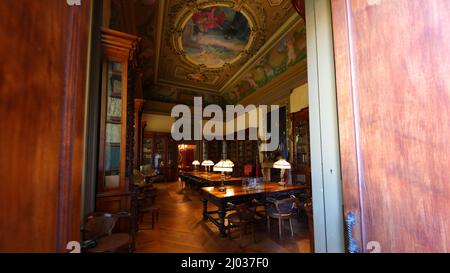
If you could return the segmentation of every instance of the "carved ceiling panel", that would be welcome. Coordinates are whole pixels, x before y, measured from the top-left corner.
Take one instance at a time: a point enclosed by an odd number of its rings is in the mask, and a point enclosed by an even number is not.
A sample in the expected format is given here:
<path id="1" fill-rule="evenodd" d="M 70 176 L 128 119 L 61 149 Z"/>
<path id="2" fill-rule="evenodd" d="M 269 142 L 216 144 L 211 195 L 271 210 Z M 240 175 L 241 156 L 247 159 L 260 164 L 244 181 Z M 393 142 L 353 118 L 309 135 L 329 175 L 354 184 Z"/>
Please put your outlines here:
<path id="1" fill-rule="evenodd" d="M 247 67 L 263 50 L 267 51 L 267 43 L 275 43 L 274 38 L 280 36 L 280 30 L 296 13 L 292 7 L 291 0 L 112 0 L 113 4 L 121 6 L 121 14 L 116 15 L 126 21 L 132 19 L 133 23 L 126 23 L 128 29 L 118 29 L 126 32 L 138 35 L 143 38 L 141 59 L 143 76 L 143 85 L 146 99 L 175 102 L 188 100 L 186 96 L 207 96 L 210 102 L 221 103 L 233 98 L 229 90 L 235 91 L 240 80 L 236 77 L 245 77 L 244 81 L 249 77 L 247 71 L 242 71 L 242 67 Z M 117 17 L 110 20 L 117 21 Z"/>

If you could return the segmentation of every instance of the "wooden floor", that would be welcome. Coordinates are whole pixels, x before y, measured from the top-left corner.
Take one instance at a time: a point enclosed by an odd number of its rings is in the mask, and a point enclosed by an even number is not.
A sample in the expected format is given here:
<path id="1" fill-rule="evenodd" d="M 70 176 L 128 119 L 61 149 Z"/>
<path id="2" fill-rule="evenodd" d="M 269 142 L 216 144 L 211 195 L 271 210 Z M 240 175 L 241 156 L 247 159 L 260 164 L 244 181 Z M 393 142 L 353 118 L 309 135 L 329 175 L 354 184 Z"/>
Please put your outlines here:
<path id="1" fill-rule="evenodd" d="M 234 231 L 234 239 L 220 237 L 217 227 L 208 221 L 202 221 L 202 203 L 198 194 L 190 191 L 183 191 L 180 181 L 171 183 L 157 184 L 158 192 L 156 203 L 161 209 L 159 221 L 152 231 L 150 223 L 152 218 L 146 216 L 137 235 L 136 244 L 136 252 L 145 253 L 233 253 L 247 252 L 254 253 L 260 252 L 281 253 L 295 252 L 306 253 L 310 251 L 306 220 L 294 220 L 294 237 L 291 237 L 287 224 L 281 240 L 278 239 L 276 222 L 274 220 L 270 235 L 263 224 L 257 227 L 256 244 L 252 239 L 250 234 L 239 240 L 239 231 Z"/>

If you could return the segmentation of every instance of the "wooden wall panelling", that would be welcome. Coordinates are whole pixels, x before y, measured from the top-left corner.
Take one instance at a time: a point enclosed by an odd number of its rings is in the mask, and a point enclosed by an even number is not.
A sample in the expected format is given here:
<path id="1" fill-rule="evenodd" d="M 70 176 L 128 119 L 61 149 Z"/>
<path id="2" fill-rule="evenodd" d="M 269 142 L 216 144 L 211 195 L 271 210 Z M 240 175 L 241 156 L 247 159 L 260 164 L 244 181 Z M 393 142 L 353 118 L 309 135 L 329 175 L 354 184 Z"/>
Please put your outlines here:
<path id="1" fill-rule="evenodd" d="M 84 109 L 90 13 L 90 1 L 83 1 L 82 5 L 70 7 L 65 1 L 35 1 L 31 0 L 15 1 L 7 0 L 0 5 L 0 35 L 5 42 L 0 44 L 0 57 L 4 63 L 0 68 L 1 87 L 0 112 L 2 117 L 0 139 L 1 154 L 0 161 L 0 213 L 4 219 L 0 225 L 0 252 L 64 252 L 68 241 L 79 240 L 79 232 L 81 209 L 81 189 L 83 165 L 84 127 Z"/>
<path id="2" fill-rule="evenodd" d="M 258 154 L 258 142 L 256 141 L 249 140 L 249 128 L 245 132 L 245 138 L 248 140 L 237 140 L 237 134 L 236 132 L 233 141 L 226 141 L 227 145 L 227 158 L 234 162 L 235 166 L 233 169 L 233 176 L 242 176 L 244 172 L 244 164 L 250 164 L 255 165 Z"/>
<path id="3" fill-rule="evenodd" d="M 132 199 L 130 194 L 125 192 L 123 195 L 117 194 L 104 194 L 97 198 L 97 205 L 96 210 L 99 212 L 107 212 L 114 213 L 124 211 L 126 210 L 131 211 L 131 203 Z M 130 220 L 127 218 L 123 218 L 118 221 L 115 228 L 115 231 L 129 231 L 130 225 Z"/>
<path id="4" fill-rule="evenodd" d="M 98 183 L 97 188 L 96 211 L 115 213 L 124 211 L 136 214 L 135 208 L 134 187 L 132 187 L 132 173 L 134 161 L 134 123 L 135 113 L 134 108 L 135 69 L 137 66 L 137 61 L 136 56 L 139 49 L 139 45 L 140 39 L 135 36 L 104 28 L 103 27 L 102 32 L 103 68 L 101 120 L 99 154 Z M 118 171 L 118 185 L 106 186 L 106 166 L 105 162 L 107 145 L 114 147 L 120 147 L 120 156 L 118 170 L 114 170 L 112 163 L 109 172 L 113 172 Z M 120 97 L 121 101 L 121 113 L 120 117 L 114 115 L 108 112 L 107 106 L 108 87 L 112 82 L 111 77 L 118 77 L 121 81 Z M 120 143 L 114 144 L 109 142 L 106 136 L 107 124 L 113 124 L 120 125 Z M 125 220 L 119 222 L 120 229 L 124 232 L 129 231 L 129 221 Z M 117 98 L 112 92 L 109 96 Z M 112 66 L 113 62 L 117 64 Z M 111 152 L 111 161 L 113 157 Z"/>
<path id="5" fill-rule="evenodd" d="M 205 141 L 206 143 L 206 151 L 207 159 L 210 160 L 212 160 L 216 165 L 221 159 L 222 161 L 222 141 L 212 140 L 214 141 Z"/>
<path id="6" fill-rule="evenodd" d="M 141 158 L 142 158 L 141 153 L 142 141 L 143 137 L 142 116 L 144 108 L 144 105 L 145 101 L 141 99 L 135 99 L 134 111 L 135 117 L 134 116 L 135 122 L 134 126 L 135 132 L 135 136 L 134 134 L 135 139 L 134 144 L 135 145 L 134 152 L 134 166 L 137 170 L 142 165 Z"/>
<path id="7" fill-rule="evenodd" d="M 163 166 L 160 167 L 161 171 L 164 175 L 165 181 L 172 181 L 176 180 L 176 172 L 178 164 L 178 143 L 173 140 L 170 133 L 154 132 L 145 132 L 143 140 L 143 148 L 142 153 L 143 157 L 142 162 L 146 165 L 151 164 L 154 169 L 154 160 L 157 153 L 161 155 L 160 163 L 163 162 Z"/>
<path id="8" fill-rule="evenodd" d="M 291 129 L 291 134 L 290 138 L 292 150 L 292 167 L 293 183 L 303 183 L 307 185 L 307 189 L 309 194 L 311 194 L 311 183 L 310 179 L 311 175 L 310 151 L 309 118 L 309 108 L 305 108 L 300 111 L 295 113 L 290 113 Z"/>
<path id="9" fill-rule="evenodd" d="M 450 72 L 450 31 L 450 2 L 445 0 L 425 1 L 416 0 L 370 1 L 332 0 L 333 25 L 335 54 L 344 204 L 345 217 L 351 212 L 356 216 L 356 225 L 352 234 L 359 252 L 367 252 L 369 242 L 378 242 L 382 252 L 448 252 L 450 248 L 450 193 L 448 174 L 450 158 L 450 81 L 448 76 Z"/>

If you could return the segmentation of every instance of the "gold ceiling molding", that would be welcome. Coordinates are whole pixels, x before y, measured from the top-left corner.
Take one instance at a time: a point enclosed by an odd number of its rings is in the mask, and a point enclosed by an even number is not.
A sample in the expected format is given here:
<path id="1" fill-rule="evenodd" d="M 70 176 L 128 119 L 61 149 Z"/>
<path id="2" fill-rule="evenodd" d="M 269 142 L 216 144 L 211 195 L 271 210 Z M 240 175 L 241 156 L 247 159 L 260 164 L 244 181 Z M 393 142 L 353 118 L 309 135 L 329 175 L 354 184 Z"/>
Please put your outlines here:
<path id="1" fill-rule="evenodd" d="M 164 20 L 166 5 L 167 0 L 161 0 L 157 2 L 157 4 L 158 10 L 156 23 L 157 22 L 155 38 L 156 43 L 155 44 L 156 48 L 155 49 L 156 54 L 155 55 L 154 65 L 156 73 L 154 73 L 154 83 L 158 83 L 158 75 L 157 71 L 159 70 L 160 56 L 162 41 L 164 25 Z"/>
<path id="2" fill-rule="evenodd" d="M 179 88 L 181 89 L 186 88 L 186 86 L 177 82 L 167 80 L 163 79 L 160 79 L 158 82 L 158 86 L 162 86 Z M 195 89 L 191 89 L 191 90 L 200 92 L 199 94 L 203 93 L 205 94 L 209 94 L 219 96 L 219 95 L 216 91 L 208 90 L 210 89 L 205 89 L 199 86 L 198 85 Z"/>
<path id="3" fill-rule="evenodd" d="M 201 73 L 207 70 L 213 73 L 219 73 L 230 70 L 240 61 L 244 62 L 257 53 L 260 47 L 264 44 L 266 39 L 265 35 L 266 31 L 265 24 L 266 15 L 263 9 L 256 9 L 249 6 L 250 1 L 245 0 L 229 1 L 225 0 L 219 1 L 213 1 L 209 0 L 203 1 L 181 0 L 179 3 L 171 8 L 168 14 L 170 21 L 170 27 L 166 34 L 166 42 L 176 55 L 180 56 L 186 65 L 195 67 L 197 72 Z M 219 66 L 209 66 L 195 61 L 187 55 L 183 47 L 183 33 L 188 22 L 194 14 L 202 10 L 211 7 L 228 7 L 245 16 L 250 27 L 250 31 L 249 40 L 244 50 L 237 55 L 234 59 Z"/>
<path id="4" fill-rule="evenodd" d="M 283 39 L 285 34 L 291 31 L 295 28 L 298 28 L 304 26 L 304 22 L 297 14 L 293 14 L 278 30 L 275 34 L 273 34 L 270 38 L 251 59 L 248 60 L 229 80 L 229 81 L 224 84 L 220 90 L 221 95 L 222 94 L 230 89 L 229 88 L 236 84 L 238 82 L 257 64 L 259 60 L 271 50 L 278 43 Z"/>
<path id="5" fill-rule="evenodd" d="M 213 98 L 209 101 L 214 102 L 223 97 L 224 91 L 242 78 L 242 73 L 249 70 L 260 55 L 267 51 L 286 29 L 286 25 L 295 15 L 299 18 L 291 4 L 291 0 L 160 0 L 154 1 L 132 0 L 110 0 L 121 4 L 114 7 L 121 10 L 112 14 L 118 15 L 117 21 L 126 22 L 121 25 L 121 31 L 133 33 L 144 37 L 143 52 L 145 52 L 143 67 L 144 74 L 143 79 L 143 87 L 147 99 L 176 102 L 183 101 L 189 95 L 200 95 Z M 182 43 L 181 34 L 186 24 L 193 24 L 189 20 L 196 11 L 203 11 L 214 6 L 225 7 L 241 12 L 241 21 L 244 16 L 248 24 L 245 33 L 252 34 L 244 37 L 233 32 L 232 40 L 237 37 L 241 39 L 240 49 L 220 60 L 224 63 L 217 67 L 209 67 L 201 63 L 192 62 L 186 55 L 186 51 L 197 59 L 192 53 L 192 44 Z M 224 28 L 227 30 L 233 19 L 227 19 L 228 25 Z M 227 18 L 231 18 L 225 10 Z M 221 14 L 217 12 L 216 17 Z"/>
<path id="6" fill-rule="evenodd" d="M 162 22 L 160 26 L 161 39 L 157 39 L 157 63 L 154 84 L 164 83 L 192 90 L 206 91 L 219 94 L 223 87 L 249 60 L 253 58 L 266 43 L 295 12 L 290 5 L 290 0 L 271 1 L 267 0 L 224 0 L 220 1 L 204 0 L 161 0 L 158 5 L 165 11 L 159 15 Z M 227 7 L 240 12 L 247 20 L 250 28 L 251 37 L 247 46 L 238 57 L 231 61 L 226 62 L 220 67 L 211 67 L 190 61 L 184 50 L 181 38 L 184 26 L 195 12 L 213 6 Z M 185 76 L 177 72 L 182 70 L 187 72 Z"/>
<path id="7" fill-rule="evenodd" d="M 278 101 L 284 98 L 288 98 L 292 90 L 307 83 L 307 60 L 305 59 L 287 71 L 281 76 L 260 89 L 241 100 L 239 103 L 245 105 L 253 104 L 260 105 L 264 104 L 268 105 L 273 104 Z"/>

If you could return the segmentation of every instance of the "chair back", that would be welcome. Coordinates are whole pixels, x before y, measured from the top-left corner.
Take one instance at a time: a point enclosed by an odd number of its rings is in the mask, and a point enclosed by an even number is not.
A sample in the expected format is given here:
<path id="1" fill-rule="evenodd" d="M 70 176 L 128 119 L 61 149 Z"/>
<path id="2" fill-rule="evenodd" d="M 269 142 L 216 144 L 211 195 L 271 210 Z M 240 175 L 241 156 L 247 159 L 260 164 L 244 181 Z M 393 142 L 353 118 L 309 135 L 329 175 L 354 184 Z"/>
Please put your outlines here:
<path id="1" fill-rule="evenodd" d="M 135 185 L 140 186 L 144 185 L 145 183 L 145 177 L 142 172 L 139 171 L 135 169 L 133 171 L 133 181 Z"/>
<path id="2" fill-rule="evenodd" d="M 156 170 L 151 166 L 153 165 L 147 164 L 149 165 L 144 165 L 142 168 L 142 173 L 147 176 L 153 176 L 157 175 Z"/>
<path id="3" fill-rule="evenodd" d="M 295 196 L 291 196 L 291 197 L 285 199 L 279 200 L 274 201 L 277 212 L 281 214 L 286 214 L 291 213 L 294 208 L 299 205 L 299 200 Z"/>
<path id="4" fill-rule="evenodd" d="M 111 235 L 114 228 L 117 222 L 118 218 L 117 216 L 107 213 L 92 213 L 87 216 L 85 221 L 83 237 L 84 240 L 94 240 L 98 239 L 102 237 Z"/>
<path id="5" fill-rule="evenodd" d="M 256 212 L 256 206 L 252 203 L 244 203 L 246 204 L 235 205 L 235 209 L 241 220 L 253 220 L 255 216 Z"/>

